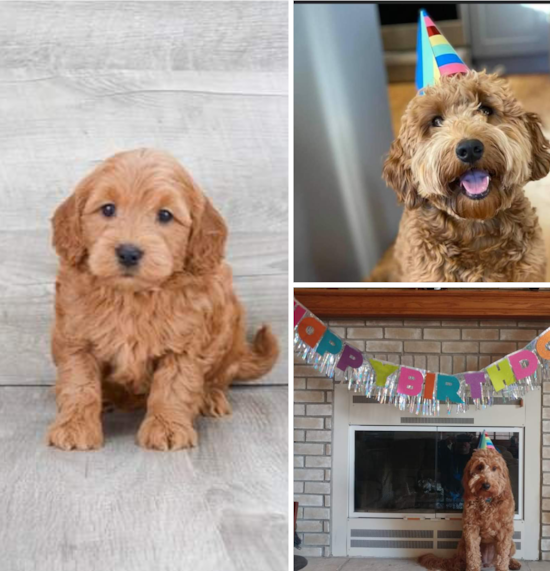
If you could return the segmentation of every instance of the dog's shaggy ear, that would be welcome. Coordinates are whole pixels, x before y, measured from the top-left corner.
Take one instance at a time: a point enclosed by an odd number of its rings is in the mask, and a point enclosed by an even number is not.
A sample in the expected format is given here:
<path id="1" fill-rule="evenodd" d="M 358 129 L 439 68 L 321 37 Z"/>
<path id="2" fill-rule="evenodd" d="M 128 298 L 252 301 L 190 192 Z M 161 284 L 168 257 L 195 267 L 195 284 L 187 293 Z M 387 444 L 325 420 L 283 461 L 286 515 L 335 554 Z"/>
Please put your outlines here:
<path id="1" fill-rule="evenodd" d="M 404 204 L 409 208 L 417 208 L 422 202 L 414 186 L 411 170 L 407 163 L 407 158 L 399 138 L 393 141 L 390 147 L 389 153 L 385 161 L 383 169 L 383 178 L 387 185 L 391 187 L 396 192 L 399 202 Z"/>
<path id="2" fill-rule="evenodd" d="M 473 499 L 474 496 L 470 488 L 469 483 L 471 477 L 470 473 L 470 469 L 471 459 L 465 467 L 463 472 L 462 481 L 462 486 L 464 491 L 463 496 L 463 500 L 466 501 Z"/>
<path id="3" fill-rule="evenodd" d="M 60 257 L 71 265 L 76 266 L 81 262 L 84 257 L 86 252 L 82 239 L 82 233 L 80 221 L 80 209 L 77 200 L 77 190 L 72 195 L 65 200 L 56 210 L 52 219 L 53 231 L 53 238 L 52 243 L 57 253 Z"/>
<path id="4" fill-rule="evenodd" d="M 220 264 L 224 257 L 227 237 L 228 232 L 226 224 L 222 216 L 214 207 L 208 198 L 206 197 L 202 213 L 197 220 L 194 221 L 187 250 L 186 269 L 190 273 L 198 275 L 204 275 L 212 271 Z"/>
<path id="5" fill-rule="evenodd" d="M 541 121 L 537 114 L 533 113 L 524 113 L 524 119 L 530 135 L 532 147 L 531 176 L 532 181 L 538 180 L 546 176 L 550 171 L 550 151 L 549 153 L 550 144 L 543 134 L 541 128 Z"/>

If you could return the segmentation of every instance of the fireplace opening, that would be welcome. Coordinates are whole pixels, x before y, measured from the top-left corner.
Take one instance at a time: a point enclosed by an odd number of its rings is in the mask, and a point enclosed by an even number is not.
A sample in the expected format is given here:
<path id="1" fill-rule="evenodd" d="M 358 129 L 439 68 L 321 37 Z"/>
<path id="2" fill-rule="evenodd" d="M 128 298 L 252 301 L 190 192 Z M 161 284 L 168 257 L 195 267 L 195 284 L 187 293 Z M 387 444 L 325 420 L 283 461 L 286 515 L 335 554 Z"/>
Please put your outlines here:
<path id="1" fill-rule="evenodd" d="M 463 507 L 462 477 L 464 468 L 478 445 L 482 430 L 469 427 L 432 426 L 428 427 L 377 427 L 351 426 L 353 433 L 351 461 L 350 510 L 352 517 L 403 517 L 409 514 L 420 514 L 426 518 L 460 517 Z M 485 428 L 497 449 L 502 455 L 508 467 L 516 506 L 516 519 L 522 519 L 523 441 L 523 428 L 511 427 Z"/>

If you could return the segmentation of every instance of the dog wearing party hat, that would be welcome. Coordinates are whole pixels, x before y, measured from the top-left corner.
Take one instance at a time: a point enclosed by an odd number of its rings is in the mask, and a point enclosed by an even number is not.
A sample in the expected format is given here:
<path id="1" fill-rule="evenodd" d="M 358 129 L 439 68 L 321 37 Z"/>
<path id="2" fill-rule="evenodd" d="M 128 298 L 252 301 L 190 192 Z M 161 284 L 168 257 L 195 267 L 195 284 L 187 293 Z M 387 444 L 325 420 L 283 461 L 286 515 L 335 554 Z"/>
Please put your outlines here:
<path id="1" fill-rule="evenodd" d="M 406 109 L 399 134 L 392 144 L 383 168 L 383 177 L 405 208 L 396 240 L 370 276 L 371 281 L 443 282 L 545 281 L 546 260 L 541 229 L 535 212 L 523 190 L 526 183 L 546 177 L 550 169 L 549 143 L 544 136 L 537 115 L 525 111 L 513 95 L 506 81 L 494 74 L 469 70 L 426 13 L 421 10 L 418 38 L 418 55 L 416 79 L 418 92 Z"/>
<path id="2" fill-rule="evenodd" d="M 518 560 L 512 558 L 516 550 L 513 538 L 515 505 L 507 465 L 487 435 L 483 431 L 478 448 L 465 467 L 462 482 L 464 490 L 464 504 L 462 522 L 462 537 L 459 542 L 457 553 L 453 558 L 445 559 L 429 554 L 420 557 L 419 563 L 428 569 L 442 571 L 480 571 L 481 567 L 494 566 L 495 571 L 519 570 L 521 566 Z"/>

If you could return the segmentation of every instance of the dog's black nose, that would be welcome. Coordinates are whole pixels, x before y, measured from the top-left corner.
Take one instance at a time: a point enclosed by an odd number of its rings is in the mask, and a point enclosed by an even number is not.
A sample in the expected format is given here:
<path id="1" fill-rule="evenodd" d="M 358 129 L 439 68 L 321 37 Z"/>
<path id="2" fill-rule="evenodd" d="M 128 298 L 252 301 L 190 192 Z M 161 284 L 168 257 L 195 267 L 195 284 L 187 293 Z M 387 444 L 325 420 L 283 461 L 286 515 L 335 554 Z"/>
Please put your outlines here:
<path id="1" fill-rule="evenodd" d="M 491 486 L 489 483 L 484 483 L 483 482 L 482 487 L 484 490 L 489 490 Z"/>
<path id="2" fill-rule="evenodd" d="M 115 250 L 117 256 L 120 264 L 126 267 L 130 267 L 134 266 L 138 264 L 143 255 L 143 251 L 137 247 L 131 244 L 120 244 Z"/>
<path id="3" fill-rule="evenodd" d="M 470 139 L 468 140 L 464 140 L 459 143 L 456 148 L 456 154 L 459 159 L 463 162 L 470 164 L 472 164 L 479 160 L 483 155 L 484 150 L 484 146 L 482 142 L 476 139 Z"/>

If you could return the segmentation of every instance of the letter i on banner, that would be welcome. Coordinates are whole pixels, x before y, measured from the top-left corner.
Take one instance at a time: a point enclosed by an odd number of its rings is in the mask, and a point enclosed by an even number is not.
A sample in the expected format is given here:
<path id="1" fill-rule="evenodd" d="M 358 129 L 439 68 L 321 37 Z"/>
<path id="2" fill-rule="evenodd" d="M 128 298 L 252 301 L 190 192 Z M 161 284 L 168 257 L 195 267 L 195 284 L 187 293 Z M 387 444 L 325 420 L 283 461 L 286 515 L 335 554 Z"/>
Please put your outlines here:
<path id="1" fill-rule="evenodd" d="M 436 375 L 435 373 L 427 372 L 426 374 L 424 387 L 423 398 L 429 400 L 433 400 L 434 396 L 434 392 Z"/>

